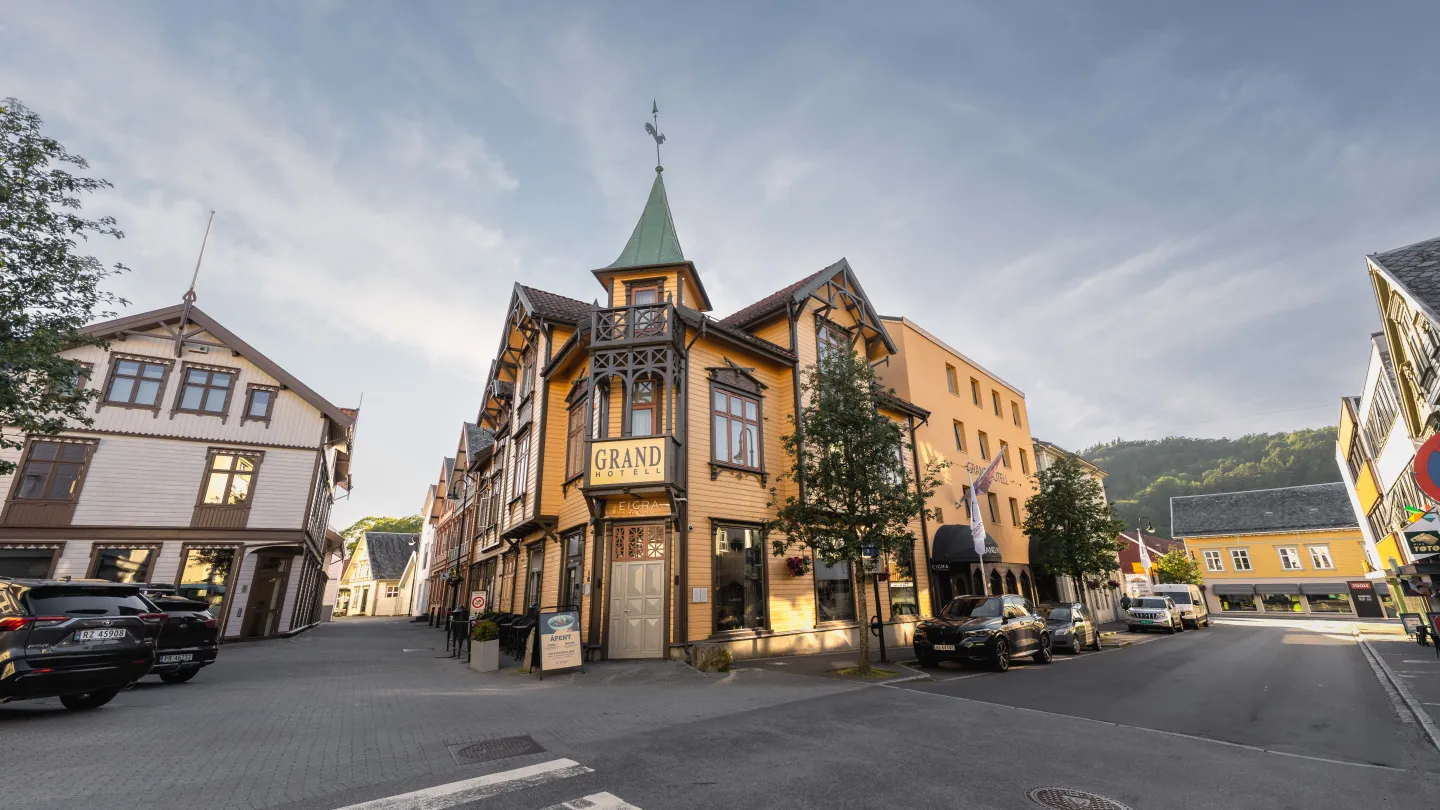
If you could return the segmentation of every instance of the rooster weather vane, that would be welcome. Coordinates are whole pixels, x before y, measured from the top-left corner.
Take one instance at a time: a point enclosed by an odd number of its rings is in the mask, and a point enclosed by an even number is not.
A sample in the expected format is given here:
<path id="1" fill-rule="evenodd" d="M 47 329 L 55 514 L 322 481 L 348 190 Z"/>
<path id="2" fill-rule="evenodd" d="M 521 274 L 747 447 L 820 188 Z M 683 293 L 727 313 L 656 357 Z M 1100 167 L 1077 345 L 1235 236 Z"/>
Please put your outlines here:
<path id="1" fill-rule="evenodd" d="M 662 173 L 663 169 L 660 158 L 660 146 L 666 141 L 666 136 L 658 131 L 658 103 L 652 99 L 652 115 L 653 123 L 645 123 L 645 130 L 655 141 L 657 153 L 657 162 L 656 171 Z"/>

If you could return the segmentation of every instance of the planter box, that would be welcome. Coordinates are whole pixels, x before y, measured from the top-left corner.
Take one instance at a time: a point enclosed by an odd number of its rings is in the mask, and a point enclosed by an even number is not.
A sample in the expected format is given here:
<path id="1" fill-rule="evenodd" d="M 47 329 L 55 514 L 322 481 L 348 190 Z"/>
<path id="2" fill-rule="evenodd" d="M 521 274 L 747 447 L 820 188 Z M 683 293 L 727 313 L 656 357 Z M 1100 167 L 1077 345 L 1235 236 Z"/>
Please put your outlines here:
<path id="1" fill-rule="evenodd" d="M 472 642 L 471 655 L 469 666 L 474 672 L 492 672 L 498 670 L 500 649 L 499 639 L 483 642 Z"/>

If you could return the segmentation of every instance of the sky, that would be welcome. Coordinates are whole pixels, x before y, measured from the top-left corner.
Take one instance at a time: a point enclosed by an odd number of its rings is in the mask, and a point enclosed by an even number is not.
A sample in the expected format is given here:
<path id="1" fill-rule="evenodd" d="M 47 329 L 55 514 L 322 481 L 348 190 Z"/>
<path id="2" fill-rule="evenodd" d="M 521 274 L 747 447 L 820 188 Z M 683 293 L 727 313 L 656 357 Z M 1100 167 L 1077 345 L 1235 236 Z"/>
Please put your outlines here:
<path id="1" fill-rule="evenodd" d="M 884 315 L 906 315 L 1025 392 L 1034 435 L 1076 449 L 1118 437 L 1219 436 L 1334 424 L 1340 395 L 1359 393 L 1376 315 L 1363 256 L 1440 235 L 1436 27 L 1440 5 L 1413 3 L 714 3 L 387 3 L 107 4 L 0 0 L 0 97 L 17 96 L 115 188 L 86 201 L 86 213 L 115 215 L 128 238 L 91 246 L 97 256 L 132 268 L 113 285 L 135 312 L 177 304 L 189 280 L 209 210 L 217 212 L 197 290 L 199 306 L 336 404 L 362 407 L 355 457 L 355 493 L 334 512 L 340 527 L 365 514 L 415 514 L 479 399 L 515 280 L 589 302 L 602 292 L 588 270 L 610 263 L 624 245 L 653 180 L 654 145 L 642 128 L 658 99 L 667 187 L 681 242 L 722 316 L 845 256 Z"/>

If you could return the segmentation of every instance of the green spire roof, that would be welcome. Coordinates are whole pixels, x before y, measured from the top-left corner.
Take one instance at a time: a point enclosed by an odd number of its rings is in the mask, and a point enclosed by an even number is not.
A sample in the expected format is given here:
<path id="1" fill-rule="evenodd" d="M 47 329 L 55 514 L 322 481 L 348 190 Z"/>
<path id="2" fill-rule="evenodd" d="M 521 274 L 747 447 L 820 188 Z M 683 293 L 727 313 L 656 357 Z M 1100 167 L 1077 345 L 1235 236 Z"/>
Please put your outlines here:
<path id="1" fill-rule="evenodd" d="M 620 256 L 608 268 L 636 267 L 684 262 L 685 258 L 678 241 L 660 169 L 659 168 L 644 210 Z"/>

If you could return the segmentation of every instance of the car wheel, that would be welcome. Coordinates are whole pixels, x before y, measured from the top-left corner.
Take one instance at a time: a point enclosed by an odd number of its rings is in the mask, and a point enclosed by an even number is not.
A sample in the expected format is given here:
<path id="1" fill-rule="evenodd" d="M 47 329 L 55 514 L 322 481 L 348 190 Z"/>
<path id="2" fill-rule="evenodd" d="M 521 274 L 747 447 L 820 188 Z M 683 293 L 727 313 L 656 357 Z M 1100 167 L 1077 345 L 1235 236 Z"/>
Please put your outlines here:
<path id="1" fill-rule="evenodd" d="M 1047 633 L 1042 633 L 1039 642 L 1039 647 L 1033 655 L 1032 660 L 1040 664 L 1050 664 L 1053 660 L 1053 654 L 1051 638 Z"/>
<path id="2" fill-rule="evenodd" d="M 996 639 L 991 665 L 994 670 L 1000 672 L 1009 671 L 1010 662 L 1007 639 L 1002 635 Z"/>
<path id="3" fill-rule="evenodd" d="M 1097 628 L 1093 633 L 1090 649 L 1093 651 L 1100 651 L 1101 649 L 1100 633 Z"/>
<path id="4" fill-rule="evenodd" d="M 1167 633 L 1172 635 L 1176 633 L 1177 631 L 1175 624 L 1172 621 L 1167 627 Z"/>
<path id="5" fill-rule="evenodd" d="M 116 696 L 119 690 L 109 689 L 61 696 L 60 701 L 69 710 L 88 710 L 98 708 L 106 704 Z"/>
<path id="6" fill-rule="evenodd" d="M 162 681 L 169 684 L 182 683 L 189 681 L 199 672 L 198 668 L 186 669 L 163 673 L 159 676 Z"/>
<path id="7" fill-rule="evenodd" d="M 1071 645 L 1064 650 L 1071 655 L 1075 655 L 1080 653 L 1082 649 L 1080 641 L 1077 636 L 1072 636 Z"/>
<path id="8" fill-rule="evenodd" d="M 1210 626 L 1210 620 L 1207 615 L 1205 619 L 1204 618 L 1203 626 L 1207 628 Z"/>
<path id="9" fill-rule="evenodd" d="M 1186 628 L 1185 627 L 1184 619 L 1182 617 L 1177 624 L 1177 632 L 1184 632 Z"/>

